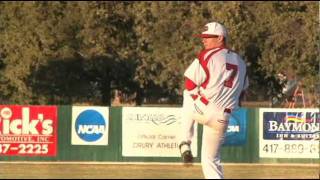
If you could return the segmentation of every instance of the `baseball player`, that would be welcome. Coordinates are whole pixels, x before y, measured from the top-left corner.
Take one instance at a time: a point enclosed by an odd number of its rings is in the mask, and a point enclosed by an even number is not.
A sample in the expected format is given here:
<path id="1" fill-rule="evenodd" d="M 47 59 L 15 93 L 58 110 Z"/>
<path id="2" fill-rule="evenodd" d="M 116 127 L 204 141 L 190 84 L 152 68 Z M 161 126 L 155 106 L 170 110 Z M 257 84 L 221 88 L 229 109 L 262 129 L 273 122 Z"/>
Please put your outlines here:
<path id="1" fill-rule="evenodd" d="M 239 55 L 232 51 L 226 48 L 227 31 L 224 26 L 216 22 L 212 22 L 205 25 L 205 31 L 195 36 L 201 38 L 205 49 L 201 51 L 192 63 L 186 70 L 184 74 L 185 78 L 185 89 L 183 93 L 183 112 L 182 116 L 184 125 L 184 134 L 183 139 L 179 147 L 184 162 L 192 162 L 192 154 L 190 146 L 192 142 L 191 140 L 194 134 L 194 122 L 199 123 L 203 125 L 202 145 L 201 156 L 201 162 L 204 176 L 208 179 L 223 179 L 223 172 L 220 160 L 220 149 L 225 138 L 225 134 L 231 112 L 238 108 L 242 97 L 249 83 L 246 74 L 246 67 L 245 63 Z"/>

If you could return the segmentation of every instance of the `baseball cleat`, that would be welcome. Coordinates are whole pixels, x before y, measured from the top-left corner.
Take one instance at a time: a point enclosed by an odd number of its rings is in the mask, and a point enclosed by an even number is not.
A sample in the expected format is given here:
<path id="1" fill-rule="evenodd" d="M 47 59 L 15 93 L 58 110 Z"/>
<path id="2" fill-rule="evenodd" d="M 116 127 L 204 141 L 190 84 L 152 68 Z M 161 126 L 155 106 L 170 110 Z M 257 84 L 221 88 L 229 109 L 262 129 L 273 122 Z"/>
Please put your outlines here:
<path id="1" fill-rule="evenodd" d="M 190 144 L 192 143 L 184 141 L 180 143 L 179 147 L 182 159 L 184 163 L 192 163 L 193 161 L 193 157 L 191 151 Z"/>

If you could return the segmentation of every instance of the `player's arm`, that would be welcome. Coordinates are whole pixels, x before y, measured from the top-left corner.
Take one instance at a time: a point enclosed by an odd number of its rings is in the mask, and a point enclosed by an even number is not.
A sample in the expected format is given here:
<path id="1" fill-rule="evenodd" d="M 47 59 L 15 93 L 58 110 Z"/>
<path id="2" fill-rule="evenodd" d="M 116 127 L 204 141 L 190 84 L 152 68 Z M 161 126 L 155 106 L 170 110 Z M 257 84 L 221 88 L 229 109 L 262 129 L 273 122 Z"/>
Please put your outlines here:
<path id="1" fill-rule="evenodd" d="M 240 95 L 239 98 L 239 107 L 241 107 L 242 106 L 242 102 L 244 99 L 246 92 L 246 90 L 243 90 Z"/>
<path id="2" fill-rule="evenodd" d="M 243 101 L 246 94 L 246 91 L 249 85 L 249 81 L 247 76 L 246 74 L 245 79 L 244 86 L 242 92 L 240 93 L 239 100 L 239 107 L 241 107 L 242 101 Z"/>
<path id="3" fill-rule="evenodd" d="M 198 97 L 198 86 L 194 83 L 196 82 L 194 82 L 187 77 L 185 77 L 185 89 L 188 90 L 189 93 L 194 100 Z"/>
<path id="4" fill-rule="evenodd" d="M 192 97 L 194 99 L 196 99 L 199 92 L 199 87 L 202 82 L 203 82 L 205 77 L 204 78 L 205 73 L 200 64 L 198 59 L 195 59 L 193 63 L 189 66 L 184 74 L 185 84 L 185 88 Z"/>

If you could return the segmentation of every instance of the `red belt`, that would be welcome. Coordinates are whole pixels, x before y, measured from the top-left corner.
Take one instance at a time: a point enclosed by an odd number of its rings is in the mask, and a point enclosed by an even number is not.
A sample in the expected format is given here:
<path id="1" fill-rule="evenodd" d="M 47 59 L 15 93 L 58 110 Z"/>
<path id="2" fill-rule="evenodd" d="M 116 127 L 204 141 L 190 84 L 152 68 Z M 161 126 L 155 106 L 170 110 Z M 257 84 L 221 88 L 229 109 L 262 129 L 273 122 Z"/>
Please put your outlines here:
<path id="1" fill-rule="evenodd" d="M 224 112 L 231 114 L 231 109 L 227 108 L 225 108 Z"/>

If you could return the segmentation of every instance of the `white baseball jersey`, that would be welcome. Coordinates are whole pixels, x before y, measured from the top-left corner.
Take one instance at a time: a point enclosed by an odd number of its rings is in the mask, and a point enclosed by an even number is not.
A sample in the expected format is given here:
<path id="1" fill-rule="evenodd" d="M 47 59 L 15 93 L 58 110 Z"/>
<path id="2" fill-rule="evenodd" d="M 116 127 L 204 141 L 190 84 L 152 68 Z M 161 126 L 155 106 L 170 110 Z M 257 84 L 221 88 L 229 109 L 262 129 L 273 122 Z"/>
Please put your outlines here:
<path id="1" fill-rule="evenodd" d="M 191 81 L 194 86 L 187 88 L 192 95 L 197 93 L 202 97 L 201 101 L 205 103 L 214 103 L 218 107 L 222 109 L 228 108 L 232 110 L 239 107 L 239 97 L 242 91 L 247 88 L 249 84 L 248 79 L 246 75 L 246 67 L 245 63 L 239 55 L 225 48 L 221 47 L 220 48 L 216 48 L 202 51 L 199 55 L 187 69 L 184 75 L 189 82 L 189 85 Z"/>

